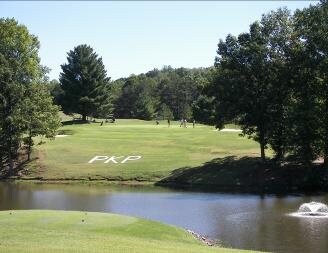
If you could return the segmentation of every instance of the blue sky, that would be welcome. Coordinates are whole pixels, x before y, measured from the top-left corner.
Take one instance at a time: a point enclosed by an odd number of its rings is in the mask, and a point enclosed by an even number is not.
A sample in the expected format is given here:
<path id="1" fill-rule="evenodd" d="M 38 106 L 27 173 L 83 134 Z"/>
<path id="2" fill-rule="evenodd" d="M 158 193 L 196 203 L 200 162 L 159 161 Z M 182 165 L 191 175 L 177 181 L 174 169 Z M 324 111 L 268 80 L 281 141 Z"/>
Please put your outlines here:
<path id="1" fill-rule="evenodd" d="M 261 18 L 262 14 L 286 5 L 291 11 L 309 6 L 311 1 L 222 1 L 162 2 L 158 1 L 130 2 L 63 2 L 0 2 L 0 17 L 13 17 L 23 24 L 27 26 L 31 33 L 37 35 L 41 43 L 40 55 L 42 64 L 52 69 L 48 77 L 57 79 L 61 70 L 60 65 L 66 62 L 66 53 L 79 44 L 90 44 L 103 59 L 109 76 L 113 79 L 146 72 L 154 68 L 160 68 L 165 65 L 170 65 L 174 67 L 205 67 L 213 65 L 218 41 L 225 38 L 228 33 L 236 35 L 247 30 L 250 23 Z"/>

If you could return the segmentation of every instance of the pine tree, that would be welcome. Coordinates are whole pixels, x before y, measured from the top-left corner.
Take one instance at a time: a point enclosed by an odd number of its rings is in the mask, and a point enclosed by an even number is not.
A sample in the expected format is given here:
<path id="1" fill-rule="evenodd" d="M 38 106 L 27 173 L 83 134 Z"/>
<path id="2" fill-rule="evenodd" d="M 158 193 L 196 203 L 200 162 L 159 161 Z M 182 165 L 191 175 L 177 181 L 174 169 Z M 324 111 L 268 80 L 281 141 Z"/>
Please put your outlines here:
<path id="1" fill-rule="evenodd" d="M 104 109 L 109 110 L 108 114 L 111 113 L 112 108 L 107 104 L 110 104 L 108 84 L 110 79 L 107 75 L 102 59 L 94 51 L 90 46 L 84 45 L 79 45 L 69 52 L 67 59 L 68 63 L 62 65 L 62 72 L 60 75 L 60 81 L 64 94 L 61 103 L 64 112 L 69 113 L 78 113 L 82 115 L 82 120 L 86 120 L 87 116 L 97 116 L 97 114 L 105 114 Z"/>

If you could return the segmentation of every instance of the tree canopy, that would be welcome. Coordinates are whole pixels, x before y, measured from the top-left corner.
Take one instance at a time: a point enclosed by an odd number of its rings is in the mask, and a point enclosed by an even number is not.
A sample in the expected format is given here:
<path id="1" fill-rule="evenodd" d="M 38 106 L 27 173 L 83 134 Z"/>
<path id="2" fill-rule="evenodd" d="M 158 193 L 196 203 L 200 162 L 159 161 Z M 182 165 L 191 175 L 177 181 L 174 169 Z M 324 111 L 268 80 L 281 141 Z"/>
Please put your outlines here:
<path id="1" fill-rule="evenodd" d="M 64 112 L 69 113 L 78 113 L 82 115 L 83 120 L 86 120 L 86 116 L 104 116 L 111 113 L 112 109 L 109 88 L 109 82 L 110 78 L 107 75 L 102 59 L 94 51 L 90 46 L 84 45 L 80 45 L 68 52 L 67 63 L 62 65 L 62 72 L 60 75 L 60 81 L 63 92 L 61 103 Z"/>
<path id="2" fill-rule="evenodd" d="M 298 11 L 292 16 L 287 9 L 279 9 L 264 15 L 261 20 L 250 25 L 249 32 L 236 36 L 228 35 L 225 40 L 219 41 L 215 64 L 217 71 L 217 76 L 205 93 L 208 98 L 212 98 L 212 103 L 208 104 L 214 109 L 215 113 L 214 121 L 218 127 L 223 127 L 225 123 L 233 121 L 241 125 L 244 134 L 260 143 L 262 160 L 265 160 L 265 149 L 270 146 L 273 150 L 278 161 L 288 156 L 307 163 L 320 156 L 327 157 L 327 114 L 328 109 L 327 97 L 327 40 L 326 36 L 328 15 L 326 0 L 321 3 Z"/>
<path id="3" fill-rule="evenodd" d="M 169 66 L 160 70 L 155 69 L 144 74 L 134 75 L 114 81 L 112 86 L 116 88 L 117 91 L 114 96 L 114 112 L 117 117 L 147 119 L 147 120 L 156 118 L 169 119 L 193 119 L 198 116 L 194 112 L 198 98 L 202 91 L 203 87 L 210 83 L 208 82 L 210 68 L 199 68 L 192 69 L 180 68 L 174 69 Z"/>
<path id="4" fill-rule="evenodd" d="M 40 65 L 40 60 L 38 56 L 39 44 L 37 37 L 29 33 L 28 29 L 13 19 L 0 19 L 0 115 L 0 168 L 9 168 L 9 173 L 12 173 L 18 158 L 18 152 L 22 145 L 24 134 L 27 134 L 33 127 L 33 132 L 37 132 L 41 135 L 46 135 L 50 137 L 54 135 L 54 129 L 59 126 L 54 124 L 54 128 L 45 127 L 49 121 L 57 122 L 58 114 L 57 116 L 58 107 L 51 108 L 52 113 L 48 115 L 48 119 L 42 118 L 38 119 L 34 118 L 44 113 L 48 109 L 41 106 L 32 107 L 28 101 L 34 99 L 36 95 L 35 92 L 39 90 L 41 83 L 45 81 L 45 73 L 46 69 Z M 52 104 L 52 99 L 47 92 L 42 97 L 38 98 L 41 102 L 42 99 L 46 100 L 48 105 Z M 39 122 L 33 126 L 34 120 Z M 31 114 L 35 117 L 30 118 Z M 26 109 L 30 113 L 28 115 Z"/>

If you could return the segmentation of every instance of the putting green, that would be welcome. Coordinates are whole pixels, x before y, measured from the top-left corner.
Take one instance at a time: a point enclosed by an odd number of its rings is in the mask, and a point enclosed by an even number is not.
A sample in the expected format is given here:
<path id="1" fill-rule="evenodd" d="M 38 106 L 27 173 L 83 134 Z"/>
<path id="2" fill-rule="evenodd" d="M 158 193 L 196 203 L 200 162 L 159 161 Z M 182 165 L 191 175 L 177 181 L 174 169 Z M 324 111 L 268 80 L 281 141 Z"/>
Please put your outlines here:
<path id="1" fill-rule="evenodd" d="M 256 142 L 240 136 L 238 132 L 220 132 L 209 126 L 197 125 L 194 129 L 190 123 L 187 128 L 179 127 L 179 122 L 172 122 L 169 128 L 164 120 L 157 127 L 154 122 L 138 120 L 118 120 L 115 124 L 107 123 L 102 126 L 98 123 L 67 125 L 60 128 L 60 134 L 69 136 L 57 138 L 52 141 L 47 139 L 45 144 L 35 146 L 33 156 L 37 158 L 28 167 L 28 172 L 22 178 L 67 179 L 120 180 L 134 180 L 155 182 L 169 175 L 175 169 L 198 166 L 215 158 L 232 155 L 239 156 L 259 156 L 259 147 Z M 101 159 L 88 163 L 94 156 L 102 156 L 103 161 Z M 112 156 L 119 157 L 108 161 Z M 129 156 L 130 158 L 123 163 Z"/>
<path id="2" fill-rule="evenodd" d="M 41 253 L 56 252 L 60 253 L 71 252 L 112 252 L 110 253 L 138 252 L 143 253 L 168 252 L 172 253 L 179 252 L 197 253 L 216 252 L 240 252 L 239 250 L 235 250 L 216 247 L 210 247 L 193 238 L 192 235 L 180 228 L 142 219 L 112 214 L 74 211 L 25 210 L 19 211 L 0 211 L 0 231 L 1 235 L 0 252 L 15 252 L 19 253 L 26 252 Z"/>

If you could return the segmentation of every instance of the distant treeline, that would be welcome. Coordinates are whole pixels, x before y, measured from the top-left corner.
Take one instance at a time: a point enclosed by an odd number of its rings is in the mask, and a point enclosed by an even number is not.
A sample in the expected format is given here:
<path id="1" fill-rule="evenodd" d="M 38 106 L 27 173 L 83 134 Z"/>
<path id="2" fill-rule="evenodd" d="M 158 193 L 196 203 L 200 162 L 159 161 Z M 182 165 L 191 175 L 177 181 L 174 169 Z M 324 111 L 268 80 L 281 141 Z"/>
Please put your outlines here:
<path id="1" fill-rule="evenodd" d="M 114 81 L 112 87 L 115 92 L 114 98 L 114 114 L 120 117 L 125 118 L 154 119 L 193 119 L 194 115 L 193 110 L 203 89 L 209 82 L 210 73 L 214 69 L 206 68 L 189 69 L 183 68 L 174 69 L 170 67 L 165 67 L 160 70 L 155 69 L 144 74 L 124 78 Z"/>
<path id="2" fill-rule="evenodd" d="M 197 101 L 202 98 L 201 93 L 205 86 L 209 85 L 215 72 L 214 67 L 208 68 L 193 68 L 195 69 L 179 68 L 175 69 L 169 66 L 166 66 L 159 70 L 155 69 L 143 74 L 133 75 L 110 82 L 107 87 L 101 89 L 101 93 L 94 97 L 96 101 L 98 95 L 103 97 L 106 92 L 110 99 L 106 101 L 99 99 L 99 103 L 103 104 L 107 102 L 109 105 L 106 112 L 100 112 L 97 106 L 88 106 L 89 111 L 85 114 L 88 116 L 99 117 L 110 117 L 107 115 L 113 115 L 118 118 L 133 118 L 146 120 L 157 119 L 194 119 L 201 120 L 202 114 L 198 119 Z M 55 80 L 50 82 L 51 92 L 58 104 L 62 106 L 67 113 L 80 111 L 75 109 L 80 105 L 72 103 L 72 98 L 65 96 L 66 92 L 61 88 L 64 86 Z M 78 92 L 76 89 L 71 96 L 76 96 Z"/>

